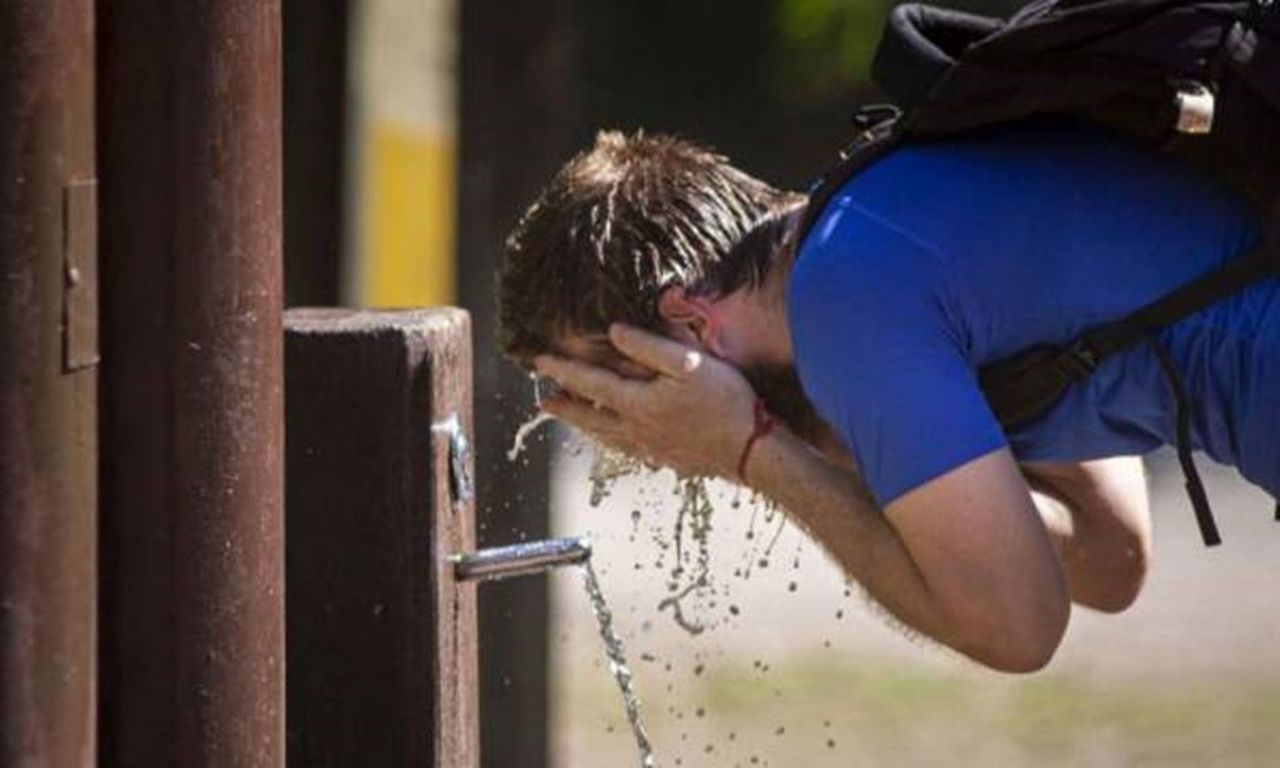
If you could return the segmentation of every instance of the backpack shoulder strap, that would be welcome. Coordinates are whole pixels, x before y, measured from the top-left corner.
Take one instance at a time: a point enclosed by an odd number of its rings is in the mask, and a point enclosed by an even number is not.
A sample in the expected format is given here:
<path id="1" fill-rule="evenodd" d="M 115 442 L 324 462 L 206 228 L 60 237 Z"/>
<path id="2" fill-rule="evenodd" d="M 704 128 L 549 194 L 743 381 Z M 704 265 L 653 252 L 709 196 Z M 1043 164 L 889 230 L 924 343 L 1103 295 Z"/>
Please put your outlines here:
<path id="1" fill-rule="evenodd" d="M 1152 333 L 1239 291 L 1251 283 L 1267 276 L 1280 274 L 1280 244 L 1272 237 L 1245 255 L 1232 260 L 1217 270 L 1194 280 L 1140 308 L 1119 321 L 1093 329 L 1082 334 L 1083 347 L 1100 360 L 1116 352 L 1134 345 Z"/>
<path id="2" fill-rule="evenodd" d="M 1157 331 L 1244 288 L 1250 283 L 1268 277 L 1280 276 L 1280 240 L 1272 233 L 1244 256 L 1233 260 L 1223 267 L 1190 282 L 1116 321 L 1086 330 L 1066 346 L 1037 345 L 1010 358 L 990 364 L 979 371 L 979 382 L 987 402 L 1005 429 L 1027 422 L 1047 411 L 1072 385 L 1087 378 L 1107 357 L 1149 339 L 1173 392 L 1176 406 L 1176 448 L 1200 531 L 1207 547 L 1221 542 L 1202 483 L 1194 466 L 1190 433 L 1191 403 L 1183 383 L 1166 350 L 1155 335 Z"/>
<path id="3" fill-rule="evenodd" d="M 837 161 L 831 166 L 809 187 L 807 203 L 796 238 L 797 247 L 803 242 L 829 203 L 852 177 L 882 157 L 899 144 L 904 134 L 902 112 L 894 105 L 878 104 L 861 107 L 853 116 L 853 122 L 858 131 L 852 141 L 839 153 Z"/>
<path id="4" fill-rule="evenodd" d="M 1155 332 L 1240 290 L 1252 282 L 1268 276 L 1280 275 L 1280 240 L 1271 235 L 1244 256 L 1234 259 L 1221 268 L 1194 280 L 1115 321 L 1088 329 L 1067 345 L 1038 345 L 1004 360 L 985 365 L 979 373 L 979 381 L 988 402 L 1001 424 L 1007 428 L 1025 423 L 1044 413 L 1074 382 L 1082 381 L 1107 358 L 1148 338 Z"/>

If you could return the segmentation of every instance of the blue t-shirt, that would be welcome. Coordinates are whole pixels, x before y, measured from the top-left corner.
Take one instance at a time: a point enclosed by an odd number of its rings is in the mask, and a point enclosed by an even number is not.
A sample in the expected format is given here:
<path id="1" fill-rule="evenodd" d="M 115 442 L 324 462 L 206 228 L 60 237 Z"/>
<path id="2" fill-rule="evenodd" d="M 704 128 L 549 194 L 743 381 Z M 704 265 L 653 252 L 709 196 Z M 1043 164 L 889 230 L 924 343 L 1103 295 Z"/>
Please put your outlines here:
<path id="1" fill-rule="evenodd" d="M 1172 159 L 1097 130 L 1065 125 L 1025 125 L 999 128 L 895 150 L 848 182 L 819 219 L 799 252 L 788 292 L 788 313 L 798 375 L 816 409 L 840 434 L 881 506 L 941 474 L 1007 444 L 1020 460 L 1076 460 L 1143 453 L 1175 440 L 1174 399 L 1150 344 L 1141 344 L 1108 360 L 1043 416 L 1004 435 L 977 385 L 977 369 L 1036 343 L 1069 341 L 1085 328 L 1113 320 L 1235 257 L 1259 240 L 1259 223 L 1247 204 Z M 1275 495 L 1280 493 L 1280 279 L 1263 282 L 1178 322 L 1161 334 L 1192 398 L 1194 445 Z"/>

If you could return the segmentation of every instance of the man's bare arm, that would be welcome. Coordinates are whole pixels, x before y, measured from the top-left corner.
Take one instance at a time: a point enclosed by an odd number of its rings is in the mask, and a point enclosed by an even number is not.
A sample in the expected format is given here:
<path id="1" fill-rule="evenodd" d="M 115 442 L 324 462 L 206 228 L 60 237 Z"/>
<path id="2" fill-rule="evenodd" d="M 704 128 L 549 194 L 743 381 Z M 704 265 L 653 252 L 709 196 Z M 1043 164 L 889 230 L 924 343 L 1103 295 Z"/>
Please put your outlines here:
<path id="1" fill-rule="evenodd" d="M 1034 493 L 1037 505 L 1058 549 L 1069 583 L 1073 602 L 1106 612 L 1119 612 L 1130 606 L 1140 591 L 1150 566 L 1152 539 L 1150 512 L 1145 477 L 1140 458 L 1135 457 L 1118 457 L 1078 463 L 1058 462 L 1024 462 L 1021 467 Z"/>
<path id="2" fill-rule="evenodd" d="M 1019 465 L 1032 493 L 1032 499 L 1050 535 L 1066 573 L 1073 603 L 1108 613 L 1122 612 L 1134 602 L 1142 587 L 1151 562 L 1152 538 L 1147 485 L 1140 457 L 1115 457 L 1081 462 L 1024 462 Z M 856 475 L 852 457 L 829 428 L 803 438 L 838 467 Z"/>
<path id="3" fill-rule="evenodd" d="M 1066 582 L 1044 524 L 1040 521 L 1026 485 L 1007 450 L 997 450 L 924 484 L 891 503 L 883 513 L 867 500 L 854 475 L 838 467 L 784 428 L 760 442 L 747 465 L 750 484 L 776 500 L 831 553 L 848 574 L 905 624 L 995 669 L 1029 672 L 1046 664 L 1062 637 L 1070 610 Z M 751 428 L 751 389 L 734 368 L 669 340 L 616 326 L 610 334 L 616 348 L 657 373 L 647 381 L 626 380 L 604 369 L 555 357 L 538 358 L 538 371 L 559 381 L 570 394 L 544 399 L 544 409 L 613 445 L 688 473 L 734 476 L 740 451 Z"/>
<path id="4" fill-rule="evenodd" d="M 780 503 L 833 557 L 850 577 L 858 581 L 874 598 L 906 625 L 997 670 L 1024 672 L 1041 668 L 1051 657 L 1065 630 L 1069 610 L 1065 583 L 1046 533 L 1020 481 L 1003 489 L 989 485 L 990 477 L 1014 473 L 1007 452 L 999 451 L 975 461 L 908 494 L 883 513 L 868 500 L 854 476 L 819 455 L 786 431 L 762 443 L 749 462 L 748 475 L 751 485 Z M 1010 516 L 1008 495 L 1016 509 L 1020 492 L 1025 506 Z"/>

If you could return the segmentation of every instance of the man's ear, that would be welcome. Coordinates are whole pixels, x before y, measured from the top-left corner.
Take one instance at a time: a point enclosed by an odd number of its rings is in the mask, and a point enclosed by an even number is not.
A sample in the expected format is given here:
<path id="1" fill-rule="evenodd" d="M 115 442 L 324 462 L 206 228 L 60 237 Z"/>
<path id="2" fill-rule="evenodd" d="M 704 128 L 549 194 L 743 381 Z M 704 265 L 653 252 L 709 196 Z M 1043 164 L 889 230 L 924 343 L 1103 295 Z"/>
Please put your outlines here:
<path id="1" fill-rule="evenodd" d="M 718 313 L 711 298 L 689 293 L 682 286 L 672 286 L 663 290 L 658 299 L 658 313 L 668 325 L 672 337 L 683 343 L 704 348 L 718 356 L 722 354 Z"/>

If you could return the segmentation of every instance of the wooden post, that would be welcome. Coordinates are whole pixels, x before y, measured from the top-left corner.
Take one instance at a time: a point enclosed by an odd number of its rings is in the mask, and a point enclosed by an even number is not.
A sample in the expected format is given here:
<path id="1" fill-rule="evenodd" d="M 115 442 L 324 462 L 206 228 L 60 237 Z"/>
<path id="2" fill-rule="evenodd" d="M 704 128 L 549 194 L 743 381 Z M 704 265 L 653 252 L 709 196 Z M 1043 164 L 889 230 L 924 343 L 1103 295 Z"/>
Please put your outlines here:
<path id="1" fill-rule="evenodd" d="M 290 764 L 301 766 L 342 765 L 471 768 L 478 765 L 477 680 L 475 585 L 455 583 L 450 554 L 474 549 L 470 320 L 458 309 L 388 311 L 297 309 L 286 312 L 287 494 L 287 635 L 288 751 Z"/>
<path id="2" fill-rule="evenodd" d="M 0 766 L 92 766 L 95 744 L 97 417 L 97 247 L 93 126 L 93 11 L 89 0 L 8 0 L 0 3 Z"/>

